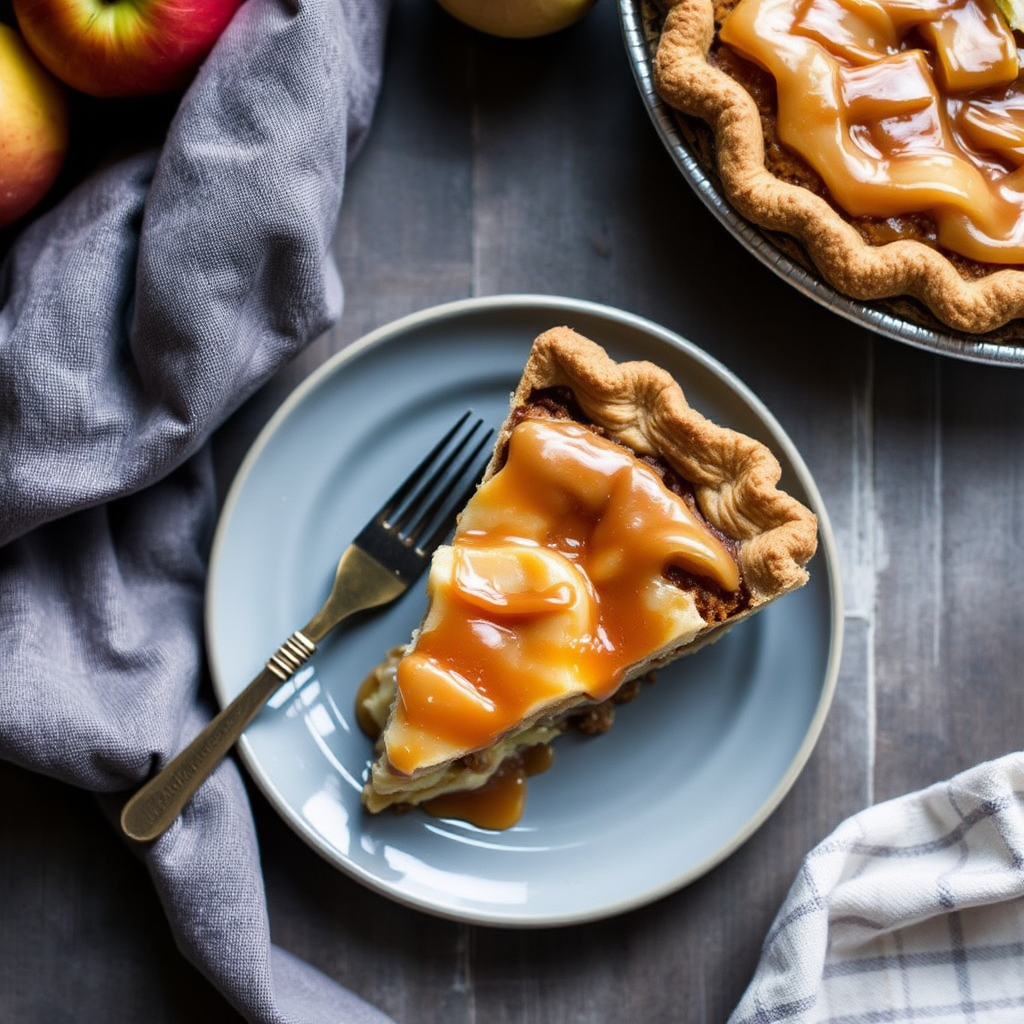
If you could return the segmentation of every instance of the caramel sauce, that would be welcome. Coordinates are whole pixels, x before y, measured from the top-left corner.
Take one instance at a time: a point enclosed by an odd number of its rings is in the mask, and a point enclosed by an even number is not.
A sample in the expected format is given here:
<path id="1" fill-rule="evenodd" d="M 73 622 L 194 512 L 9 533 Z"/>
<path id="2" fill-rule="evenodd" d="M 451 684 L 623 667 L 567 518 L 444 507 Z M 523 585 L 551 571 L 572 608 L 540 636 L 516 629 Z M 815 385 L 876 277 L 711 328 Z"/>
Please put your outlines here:
<path id="1" fill-rule="evenodd" d="M 657 473 L 626 449 L 572 422 L 525 418 L 512 432 L 505 466 L 481 486 L 463 514 L 453 543 L 435 553 L 428 584 L 431 605 L 414 644 L 397 666 L 398 699 L 385 735 L 389 760 L 397 771 L 408 774 L 492 745 L 510 730 L 582 694 L 598 702 L 615 691 L 629 669 L 669 643 L 697 633 L 705 625 L 690 596 L 663 576 L 670 567 L 680 567 L 731 593 L 740 587 L 739 569 L 724 545 L 679 496 L 668 490 Z"/>
<path id="2" fill-rule="evenodd" d="M 887 218 L 923 213 L 934 221 L 939 245 L 980 262 L 1024 263 L 1024 90 L 1014 36 L 990 0 L 741 0 L 719 28 L 720 41 L 773 76 L 777 89 L 776 131 L 780 141 L 802 157 L 820 175 L 835 202 L 851 216 Z"/>
<path id="3" fill-rule="evenodd" d="M 553 761 L 553 751 L 549 745 L 538 745 L 526 749 L 516 757 L 506 760 L 486 783 L 478 789 L 441 795 L 425 802 L 424 809 L 434 817 L 459 819 L 487 829 L 502 830 L 510 828 L 520 820 L 525 806 L 528 778 L 547 770 Z"/>

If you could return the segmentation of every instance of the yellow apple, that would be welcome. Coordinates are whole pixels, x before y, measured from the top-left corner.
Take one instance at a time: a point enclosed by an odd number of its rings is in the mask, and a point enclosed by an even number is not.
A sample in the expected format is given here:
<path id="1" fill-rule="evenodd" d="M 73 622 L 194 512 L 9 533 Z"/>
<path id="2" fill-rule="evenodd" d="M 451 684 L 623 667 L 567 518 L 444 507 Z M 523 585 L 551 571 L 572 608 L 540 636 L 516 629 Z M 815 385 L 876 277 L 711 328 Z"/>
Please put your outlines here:
<path id="1" fill-rule="evenodd" d="M 40 202 L 53 185 L 63 164 L 68 144 L 69 130 L 67 102 L 63 87 L 56 82 L 32 54 L 16 30 L 0 23 L 0 226 L 11 223 L 27 213 Z"/>
<path id="2" fill-rule="evenodd" d="M 438 0 L 441 6 L 455 18 L 473 28 L 491 35 L 508 38 L 526 38 L 546 35 L 563 29 L 580 19 L 594 4 L 596 0 Z"/>

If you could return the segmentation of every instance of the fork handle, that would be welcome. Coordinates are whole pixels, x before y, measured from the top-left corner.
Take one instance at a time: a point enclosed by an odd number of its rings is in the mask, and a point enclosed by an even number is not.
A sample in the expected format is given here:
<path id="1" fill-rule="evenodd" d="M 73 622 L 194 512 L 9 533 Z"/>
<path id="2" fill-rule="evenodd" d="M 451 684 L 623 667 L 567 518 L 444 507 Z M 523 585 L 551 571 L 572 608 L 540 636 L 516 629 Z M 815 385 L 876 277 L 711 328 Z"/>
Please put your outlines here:
<path id="1" fill-rule="evenodd" d="M 405 591 L 407 583 L 353 543 L 344 551 L 338 564 L 334 584 L 326 602 L 305 626 L 291 635 L 271 657 L 256 678 L 216 715 L 200 733 L 160 771 L 131 797 L 122 809 L 121 826 L 126 835 L 137 841 L 149 841 L 161 835 L 175 819 L 193 794 L 235 743 L 272 694 L 312 656 L 318 643 L 336 626 L 351 614 L 390 602 Z"/>
<path id="2" fill-rule="evenodd" d="M 149 841 L 161 835 L 177 817 L 187 802 L 221 759 L 225 756 L 269 698 L 315 652 L 315 645 L 300 631 L 296 631 L 272 656 L 258 675 L 198 733 L 194 739 L 159 772 L 131 797 L 122 810 L 121 825 L 126 835 L 137 841 Z"/>

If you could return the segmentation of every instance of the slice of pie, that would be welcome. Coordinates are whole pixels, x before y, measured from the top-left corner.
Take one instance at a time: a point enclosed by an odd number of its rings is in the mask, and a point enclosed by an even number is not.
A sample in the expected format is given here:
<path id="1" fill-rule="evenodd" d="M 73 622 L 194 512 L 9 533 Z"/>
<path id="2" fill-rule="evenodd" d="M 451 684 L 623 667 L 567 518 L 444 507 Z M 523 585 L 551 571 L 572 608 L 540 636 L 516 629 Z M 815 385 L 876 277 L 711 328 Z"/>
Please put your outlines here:
<path id="1" fill-rule="evenodd" d="M 883 300 L 900 315 L 932 328 L 945 326 L 973 334 L 995 332 L 1024 315 L 1024 82 L 1018 64 L 1017 41 L 992 0 L 673 0 L 645 0 L 657 40 L 652 73 L 657 94 L 676 111 L 699 160 L 738 213 L 767 231 L 797 261 L 813 267 L 841 293 L 859 300 Z"/>
<path id="2" fill-rule="evenodd" d="M 664 664 L 719 637 L 729 627 L 808 580 L 806 564 L 817 548 L 817 521 L 812 512 L 778 488 L 780 465 L 764 444 L 709 421 L 689 406 L 678 383 L 664 370 L 648 362 L 616 363 L 596 344 L 567 328 L 554 328 L 536 338 L 482 483 L 461 514 L 452 543 L 437 550 L 428 577 L 429 610 L 414 637 L 373 672 L 359 694 L 359 718 L 367 730 L 380 735 L 363 799 L 370 812 L 415 803 L 464 817 L 443 794 L 490 794 L 476 809 L 491 801 L 488 823 L 515 821 L 520 804 L 495 813 L 497 790 L 521 792 L 521 782 L 550 742 L 570 726 L 601 733 L 611 724 L 613 705 L 636 692 L 637 681 Z"/>

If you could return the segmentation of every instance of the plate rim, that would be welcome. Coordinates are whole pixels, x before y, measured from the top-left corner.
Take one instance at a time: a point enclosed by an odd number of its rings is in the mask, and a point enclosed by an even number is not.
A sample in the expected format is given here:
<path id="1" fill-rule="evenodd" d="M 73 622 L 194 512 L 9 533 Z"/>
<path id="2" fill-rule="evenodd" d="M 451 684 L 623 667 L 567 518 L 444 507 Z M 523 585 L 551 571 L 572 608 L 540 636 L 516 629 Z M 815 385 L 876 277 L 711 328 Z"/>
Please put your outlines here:
<path id="1" fill-rule="evenodd" d="M 465 923 L 514 929 L 559 927 L 610 918 L 656 901 L 693 883 L 732 855 L 755 834 L 774 813 L 802 773 L 820 737 L 837 689 L 844 634 L 844 610 L 838 548 L 826 507 L 812 474 L 791 438 L 764 402 L 729 368 L 688 339 L 643 316 L 594 301 L 545 294 L 513 293 L 464 298 L 442 303 L 403 315 L 368 332 L 329 357 L 293 387 L 265 422 L 240 461 L 223 500 L 213 534 L 204 599 L 204 638 L 209 654 L 209 673 L 219 708 L 232 696 L 215 670 L 213 593 L 219 583 L 219 554 L 246 481 L 263 451 L 288 417 L 311 393 L 362 353 L 392 339 L 441 321 L 480 314 L 519 310 L 576 313 L 618 324 L 652 336 L 686 353 L 727 384 L 737 396 L 771 427 L 819 522 L 819 549 L 827 569 L 830 618 L 825 669 L 817 702 L 802 741 L 773 788 L 743 826 L 706 857 L 658 885 L 610 902 L 601 902 L 587 909 L 558 913 L 504 914 L 440 905 L 393 889 L 356 864 L 340 862 L 337 850 L 311 830 L 277 788 L 243 733 L 235 748 L 249 776 L 274 809 L 299 837 L 337 870 L 397 904 L 438 917 Z"/>
<path id="2" fill-rule="evenodd" d="M 762 230 L 738 214 L 700 164 L 676 127 L 671 110 L 658 95 L 653 85 L 652 62 L 642 21 L 641 0 L 617 0 L 620 27 L 636 85 L 658 135 L 686 182 L 710 212 L 747 251 L 801 294 L 846 320 L 880 335 L 925 351 L 971 362 L 1006 367 L 1024 367 L 1024 343 L 994 342 L 981 335 L 929 328 L 894 315 L 872 305 L 843 295 L 821 277 L 796 264 L 779 249 Z"/>

